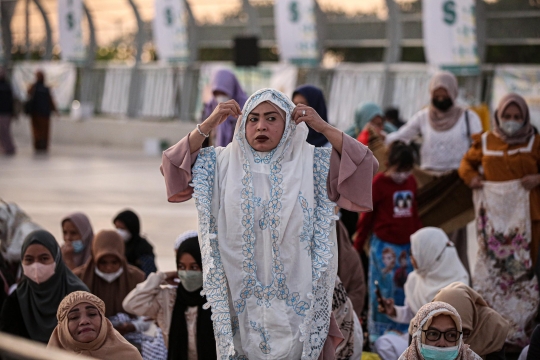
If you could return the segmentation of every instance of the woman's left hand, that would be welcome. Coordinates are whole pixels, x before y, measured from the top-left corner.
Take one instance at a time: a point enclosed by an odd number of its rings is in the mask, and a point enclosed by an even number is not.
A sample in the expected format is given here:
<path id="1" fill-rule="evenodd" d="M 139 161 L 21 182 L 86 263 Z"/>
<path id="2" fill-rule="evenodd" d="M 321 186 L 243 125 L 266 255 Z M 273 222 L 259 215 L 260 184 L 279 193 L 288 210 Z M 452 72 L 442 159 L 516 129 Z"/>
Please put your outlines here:
<path id="1" fill-rule="evenodd" d="M 322 133 L 327 129 L 329 124 L 321 118 L 317 112 L 312 108 L 306 105 L 298 104 L 292 113 L 292 118 L 297 125 L 304 121 L 310 127 L 317 132 Z"/>
<path id="2" fill-rule="evenodd" d="M 533 175 L 528 175 L 524 176 L 521 180 L 522 186 L 527 190 L 531 190 L 540 184 L 540 174 L 535 174 Z"/>

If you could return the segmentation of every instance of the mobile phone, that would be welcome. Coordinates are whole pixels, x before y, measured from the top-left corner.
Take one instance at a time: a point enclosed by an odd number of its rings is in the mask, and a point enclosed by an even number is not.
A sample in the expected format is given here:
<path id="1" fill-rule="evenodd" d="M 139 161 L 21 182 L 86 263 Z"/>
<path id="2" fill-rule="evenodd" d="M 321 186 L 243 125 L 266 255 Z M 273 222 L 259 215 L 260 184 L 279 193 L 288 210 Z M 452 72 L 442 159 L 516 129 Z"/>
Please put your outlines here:
<path id="1" fill-rule="evenodd" d="M 374 282 L 375 287 L 375 291 L 378 303 L 382 306 L 384 307 L 385 306 L 384 299 L 381 292 L 379 285 L 379 283 L 376 279 Z"/>

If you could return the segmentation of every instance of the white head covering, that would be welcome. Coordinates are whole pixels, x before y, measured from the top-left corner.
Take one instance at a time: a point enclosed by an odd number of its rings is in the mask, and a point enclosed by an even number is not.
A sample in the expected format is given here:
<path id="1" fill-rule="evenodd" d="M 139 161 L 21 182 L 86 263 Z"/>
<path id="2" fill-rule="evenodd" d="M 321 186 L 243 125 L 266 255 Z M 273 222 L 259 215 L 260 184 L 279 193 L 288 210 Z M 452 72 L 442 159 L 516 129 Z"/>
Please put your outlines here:
<path id="1" fill-rule="evenodd" d="M 190 238 L 197 237 L 198 237 L 198 232 L 195 230 L 189 230 L 179 235 L 175 241 L 174 248 L 175 251 L 177 251 L 181 244 L 186 240 Z"/>
<path id="2" fill-rule="evenodd" d="M 406 301 L 412 311 L 416 313 L 425 304 L 431 301 L 440 289 L 454 282 L 461 282 L 468 285 L 469 281 L 469 277 L 458 256 L 456 249 L 445 233 L 441 229 L 432 227 L 426 227 L 415 232 L 411 237 L 411 251 L 418 268 L 410 273 L 404 286 L 405 291 Z"/>
<path id="3" fill-rule="evenodd" d="M 199 230 L 203 262 L 204 291 L 212 308 L 215 333 L 220 358 L 227 359 L 229 355 L 252 358 L 268 358 L 317 359 L 327 337 L 330 320 L 333 291 L 337 269 L 337 247 L 335 239 L 334 204 L 328 200 L 326 185 L 331 149 L 316 149 L 305 141 L 309 130 L 303 122 L 297 126 L 290 117 L 295 105 L 281 92 L 265 88 L 251 96 L 244 106 L 242 118 L 238 121 L 232 143 L 225 148 L 208 148 L 201 150 L 193 170 L 194 196 L 199 213 Z M 268 153 L 260 153 L 253 150 L 246 140 L 245 131 L 246 119 L 256 106 L 265 101 L 270 102 L 285 112 L 285 130 L 278 146 Z"/>

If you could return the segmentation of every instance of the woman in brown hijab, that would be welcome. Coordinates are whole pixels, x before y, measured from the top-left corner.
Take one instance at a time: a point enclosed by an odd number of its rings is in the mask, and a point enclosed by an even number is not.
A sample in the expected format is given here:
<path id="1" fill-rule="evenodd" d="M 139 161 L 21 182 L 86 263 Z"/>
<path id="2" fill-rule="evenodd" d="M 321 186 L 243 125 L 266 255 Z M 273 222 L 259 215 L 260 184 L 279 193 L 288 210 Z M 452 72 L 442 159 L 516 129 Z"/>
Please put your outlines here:
<path id="1" fill-rule="evenodd" d="M 504 345 L 510 326 L 508 322 L 499 314 L 488 306 L 480 294 L 461 282 L 454 282 L 439 291 L 433 300 L 447 303 L 453 306 L 458 312 L 461 318 L 464 343 L 469 345 L 472 350 L 486 360 L 497 359 L 504 358 Z"/>
<path id="2" fill-rule="evenodd" d="M 105 316 L 106 307 L 103 301 L 96 296 L 84 291 L 78 291 L 72 293 L 64 298 L 59 307 L 57 313 L 58 324 L 54 330 L 47 346 L 49 348 L 59 348 L 77 354 L 85 355 L 104 360 L 126 359 L 137 360 L 142 360 L 140 353 L 136 348 L 124 339 Z"/>
<path id="3" fill-rule="evenodd" d="M 135 288 L 137 284 L 144 281 L 145 277 L 144 273 L 137 268 L 127 263 L 124 253 L 124 242 L 116 231 L 110 230 L 102 230 L 95 236 L 92 247 L 92 257 L 82 266 L 73 271 L 88 287 L 91 293 L 97 296 L 104 301 L 106 308 L 105 316 L 111 319 L 114 315 L 113 321 L 117 330 L 124 334 L 136 331 L 141 325 L 136 321 L 117 321 L 118 314 L 122 313 L 121 319 L 127 319 L 126 312 L 122 306 L 122 302 L 129 292 Z"/>

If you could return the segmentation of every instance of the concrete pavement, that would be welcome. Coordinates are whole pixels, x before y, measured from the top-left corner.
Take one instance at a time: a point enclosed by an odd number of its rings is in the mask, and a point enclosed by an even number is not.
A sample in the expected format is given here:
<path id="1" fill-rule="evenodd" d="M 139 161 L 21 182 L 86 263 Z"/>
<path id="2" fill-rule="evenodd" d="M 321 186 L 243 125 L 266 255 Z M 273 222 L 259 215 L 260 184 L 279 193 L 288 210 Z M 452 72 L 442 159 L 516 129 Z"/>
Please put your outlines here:
<path id="1" fill-rule="evenodd" d="M 113 228 L 112 219 L 118 212 L 126 208 L 131 208 L 140 216 L 142 232 L 154 246 L 158 268 L 166 271 L 175 269 L 173 245 L 178 234 L 189 229 L 197 229 L 197 215 L 193 200 L 180 204 L 167 203 L 164 180 L 159 170 L 161 158 L 144 156 L 142 150 L 135 150 L 101 147 L 62 145 L 52 144 L 50 154 L 46 156 L 34 156 L 29 144 L 18 142 L 18 155 L 8 158 L 0 156 L 0 197 L 6 201 L 18 203 L 35 221 L 53 234 L 59 242 L 63 243 L 60 222 L 62 217 L 73 211 L 83 211 L 89 216 L 95 233 L 100 230 Z"/>

